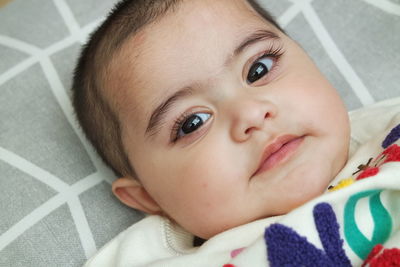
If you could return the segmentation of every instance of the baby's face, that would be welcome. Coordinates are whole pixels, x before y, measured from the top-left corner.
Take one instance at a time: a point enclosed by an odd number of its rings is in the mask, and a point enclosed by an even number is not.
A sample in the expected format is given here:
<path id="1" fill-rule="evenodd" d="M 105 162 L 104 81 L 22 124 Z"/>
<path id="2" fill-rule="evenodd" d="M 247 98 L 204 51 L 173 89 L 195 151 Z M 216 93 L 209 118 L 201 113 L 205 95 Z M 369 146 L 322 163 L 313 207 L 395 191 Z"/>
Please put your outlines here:
<path id="1" fill-rule="evenodd" d="M 261 218 L 283 214 L 324 192 L 332 178 L 337 174 L 346 161 L 349 141 L 349 127 L 346 109 L 336 91 L 297 44 L 253 12 L 244 0 L 200 0 L 184 2 L 177 10 L 158 21 L 125 43 L 123 51 L 114 61 L 112 75 L 115 79 L 114 87 L 124 88 L 124 97 L 120 101 L 124 146 L 143 186 L 163 211 L 185 228 L 200 237 L 207 238 L 227 229 Z"/>

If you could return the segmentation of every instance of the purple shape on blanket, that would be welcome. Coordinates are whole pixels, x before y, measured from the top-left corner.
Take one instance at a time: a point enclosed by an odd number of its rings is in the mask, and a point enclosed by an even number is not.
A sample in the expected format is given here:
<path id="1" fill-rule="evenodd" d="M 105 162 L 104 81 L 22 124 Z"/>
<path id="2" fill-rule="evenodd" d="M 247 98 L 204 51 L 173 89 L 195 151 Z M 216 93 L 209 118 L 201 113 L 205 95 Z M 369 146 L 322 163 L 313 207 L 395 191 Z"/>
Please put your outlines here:
<path id="1" fill-rule="evenodd" d="M 264 237 L 267 245 L 268 259 L 271 266 L 333 266 L 351 266 L 350 260 L 347 257 L 343 248 L 343 241 L 340 237 L 339 228 L 335 214 L 331 206 L 327 203 L 319 203 L 314 208 L 313 212 L 315 224 L 324 250 L 316 248 L 313 244 L 308 242 L 306 238 L 301 236 L 292 229 L 282 224 L 273 224 L 266 229 Z"/>
<path id="2" fill-rule="evenodd" d="M 382 143 L 382 147 L 385 149 L 397 141 L 400 137 L 400 124 L 399 124 L 390 131 L 390 132 L 386 137 Z"/>

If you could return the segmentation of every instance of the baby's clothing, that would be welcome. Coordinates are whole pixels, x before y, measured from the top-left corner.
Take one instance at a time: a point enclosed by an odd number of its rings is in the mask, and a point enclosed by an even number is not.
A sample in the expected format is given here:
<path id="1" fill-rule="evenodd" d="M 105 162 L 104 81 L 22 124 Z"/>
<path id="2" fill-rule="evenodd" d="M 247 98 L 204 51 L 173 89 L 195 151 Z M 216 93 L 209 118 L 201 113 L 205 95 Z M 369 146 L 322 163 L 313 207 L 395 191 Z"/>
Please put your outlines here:
<path id="1" fill-rule="evenodd" d="M 193 247 L 193 236 L 167 219 L 159 216 L 150 216 L 135 224 L 120 234 L 99 251 L 92 259 L 88 261 L 87 266 L 170 266 L 174 267 L 217 266 L 223 267 L 286 266 L 359 266 L 363 264 L 373 266 L 380 266 L 391 261 L 400 264 L 400 98 L 392 100 L 350 113 L 352 132 L 351 144 L 348 163 L 335 178 L 327 192 L 285 215 L 262 219 L 218 234 L 199 247 Z"/>

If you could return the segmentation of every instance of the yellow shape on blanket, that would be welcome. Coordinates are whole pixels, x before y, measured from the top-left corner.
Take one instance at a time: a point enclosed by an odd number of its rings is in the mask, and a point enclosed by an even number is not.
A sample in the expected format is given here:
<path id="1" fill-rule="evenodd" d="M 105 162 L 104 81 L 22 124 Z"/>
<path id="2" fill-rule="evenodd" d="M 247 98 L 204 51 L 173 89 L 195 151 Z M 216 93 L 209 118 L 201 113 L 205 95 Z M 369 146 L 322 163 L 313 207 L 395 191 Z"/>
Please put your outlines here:
<path id="1" fill-rule="evenodd" d="M 339 182 L 336 186 L 333 186 L 328 189 L 329 192 L 338 190 L 348 186 L 354 183 L 354 180 L 351 176 L 350 178 L 344 179 Z"/>

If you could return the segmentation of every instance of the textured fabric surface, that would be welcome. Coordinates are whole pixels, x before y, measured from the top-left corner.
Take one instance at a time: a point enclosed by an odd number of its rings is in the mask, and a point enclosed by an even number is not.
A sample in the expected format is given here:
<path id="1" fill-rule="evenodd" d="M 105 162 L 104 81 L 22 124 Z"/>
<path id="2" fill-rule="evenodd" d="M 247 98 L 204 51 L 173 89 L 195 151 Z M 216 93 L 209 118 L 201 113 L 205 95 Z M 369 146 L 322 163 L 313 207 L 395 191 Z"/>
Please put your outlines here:
<path id="1" fill-rule="evenodd" d="M 0 7 L 0 262 L 0 266 L 79 266 L 98 249 L 118 233 L 143 217 L 141 213 L 124 207 L 111 195 L 110 184 L 114 177 L 97 156 L 83 135 L 73 116 L 70 98 L 71 75 L 79 50 L 89 34 L 101 21 L 115 2 L 108 0 L 13 0 Z M 400 0 L 304 0 L 260 0 L 261 4 L 271 10 L 288 34 L 300 43 L 341 94 L 349 110 L 355 109 L 378 101 L 400 96 Z"/>

